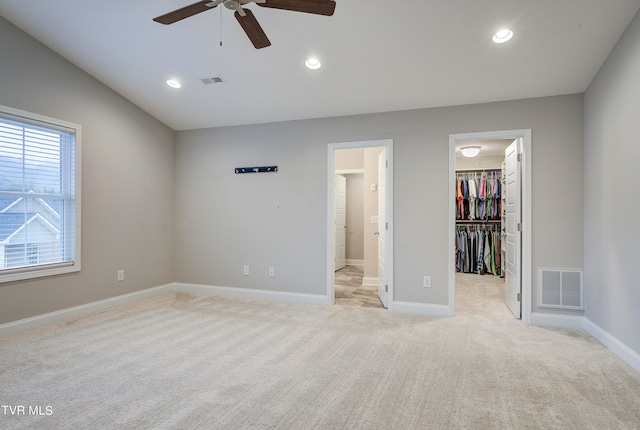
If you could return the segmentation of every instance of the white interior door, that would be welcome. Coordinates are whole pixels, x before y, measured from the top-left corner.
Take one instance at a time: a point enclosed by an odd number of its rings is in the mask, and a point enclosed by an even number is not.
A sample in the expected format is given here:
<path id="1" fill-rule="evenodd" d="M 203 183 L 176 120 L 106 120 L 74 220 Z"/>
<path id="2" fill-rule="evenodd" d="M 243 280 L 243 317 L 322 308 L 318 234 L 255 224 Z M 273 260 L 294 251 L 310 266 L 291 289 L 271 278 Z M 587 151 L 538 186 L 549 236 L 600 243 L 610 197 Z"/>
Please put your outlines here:
<path id="1" fill-rule="evenodd" d="M 346 177 L 342 175 L 335 175 L 334 186 L 334 194 L 335 198 L 334 211 L 334 234 L 335 240 L 334 271 L 344 268 L 346 264 L 346 181 Z"/>
<path id="2" fill-rule="evenodd" d="M 506 168 L 505 189 L 506 194 L 505 203 L 505 219 L 506 223 L 505 230 L 506 261 L 505 268 L 505 303 L 516 318 L 521 319 L 521 294 L 522 290 L 521 275 L 521 171 L 519 157 L 522 149 L 522 139 L 518 138 L 506 148 L 505 153 Z"/>
<path id="3" fill-rule="evenodd" d="M 378 157 L 378 295 L 384 307 L 388 309 L 388 286 L 385 267 L 385 254 L 386 228 L 387 224 L 386 219 L 386 169 L 387 163 L 386 150 L 383 150 Z"/>

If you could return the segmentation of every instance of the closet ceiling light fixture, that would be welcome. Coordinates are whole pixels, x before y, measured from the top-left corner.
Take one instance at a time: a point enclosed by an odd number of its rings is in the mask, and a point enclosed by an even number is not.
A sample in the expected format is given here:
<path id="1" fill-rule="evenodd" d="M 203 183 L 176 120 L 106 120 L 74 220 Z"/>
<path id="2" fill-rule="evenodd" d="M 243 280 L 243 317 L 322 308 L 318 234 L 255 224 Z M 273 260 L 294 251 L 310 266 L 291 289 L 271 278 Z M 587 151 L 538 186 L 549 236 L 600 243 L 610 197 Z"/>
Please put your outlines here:
<path id="1" fill-rule="evenodd" d="M 513 32 L 509 29 L 503 29 L 498 31 L 494 34 L 492 39 L 494 43 L 499 44 L 505 43 L 506 42 L 510 40 L 513 36 Z"/>
<path id="2" fill-rule="evenodd" d="M 467 146 L 469 147 L 465 147 L 461 148 L 461 152 L 464 157 L 468 157 L 469 158 L 474 157 L 478 155 L 480 151 L 480 147 L 478 146 Z"/>
<path id="3" fill-rule="evenodd" d="M 178 81 L 173 79 L 170 79 L 166 81 L 166 84 L 171 87 L 176 89 L 181 88 L 182 84 Z"/>

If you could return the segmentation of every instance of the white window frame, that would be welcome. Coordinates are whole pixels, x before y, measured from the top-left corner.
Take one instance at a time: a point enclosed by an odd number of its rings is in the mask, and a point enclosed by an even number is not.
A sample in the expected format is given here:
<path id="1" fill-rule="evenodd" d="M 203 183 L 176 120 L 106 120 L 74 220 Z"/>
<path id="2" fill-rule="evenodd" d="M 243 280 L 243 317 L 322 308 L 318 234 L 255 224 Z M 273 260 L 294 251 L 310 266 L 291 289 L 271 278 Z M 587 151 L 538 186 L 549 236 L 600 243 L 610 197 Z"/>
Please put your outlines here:
<path id="1" fill-rule="evenodd" d="M 77 124 L 28 112 L 0 105 L 0 116 L 14 120 L 54 129 L 70 131 L 75 135 L 75 204 L 74 223 L 66 228 L 72 227 L 74 240 L 73 260 L 64 262 L 0 270 L 0 283 L 12 282 L 29 279 L 79 272 L 81 268 L 81 151 L 81 126 Z M 9 196 L 8 193 L 2 193 L 3 196 Z M 47 197 L 55 197 L 54 194 Z"/>

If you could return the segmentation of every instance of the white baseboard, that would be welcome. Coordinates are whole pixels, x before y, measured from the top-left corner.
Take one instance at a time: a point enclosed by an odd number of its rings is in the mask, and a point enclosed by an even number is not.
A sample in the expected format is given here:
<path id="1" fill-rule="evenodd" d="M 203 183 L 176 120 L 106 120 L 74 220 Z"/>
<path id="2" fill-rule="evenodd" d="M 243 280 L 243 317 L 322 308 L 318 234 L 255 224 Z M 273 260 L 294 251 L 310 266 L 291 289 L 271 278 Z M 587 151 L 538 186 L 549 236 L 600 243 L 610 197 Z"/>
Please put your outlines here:
<path id="1" fill-rule="evenodd" d="M 535 312 L 531 314 L 531 324 L 538 326 L 555 327 L 577 329 L 584 329 L 584 317 L 582 316 L 567 315 L 551 314 Z"/>
<path id="2" fill-rule="evenodd" d="M 399 313 L 412 314 L 424 315 L 440 317 L 449 317 L 450 315 L 449 305 L 439 305 L 422 303 L 408 302 L 394 301 L 392 306 L 393 312 Z"/>
<path id="3" fill-rule="evenodd" d="M 357 266 L 364 266 L 364 260 L 354 259 L 346 259 L 346 265 Z"/>
<path id="4" fill-rule="evenodd" d="M 0 325 L 0 337 L 9 336 L 48 325 L 84 316 L 161 294 L 174 291 L 198 294 L 212 295 L 284 302 L 323 305 L 331 305 L 328 296 L 285 292 L 225 287 L 179 283 L 171 283 L 161 286 L 147 289 L 73 307 L 7 323 Z"/>
<path id="5" fill-rule="evenodd" d="M 174 291 L 198 294 L 232 297 L 262 300 L 276 301 L 294 303 L 322 305 L 331 305 L 329 298 L 325 295 L 306 294 L 277 291 L 240 288 L 196 284 L 174 283 Z"/>
<path id="6" fill-rule="evenodd" d="M 584 330 L 610 350 L 616 355 L 631 366 L 640 373 L 640 354 L 634 351 L 621 342 L 616 338 L 591 321 L 587 318 L 582 316 L 560 315 L 541 313 L 532 313 L 532 325 L 558 327 L 563 328 L 580 329 Z"/>
<path id="7" fill-rule="evenodd" d="M 640 355 L 628 347 L 613 336 L 598 326 L 588 319 L 584 317 L 584 329 L 606 347 L 631 366 L 637 371 L 640 372 Z"/>
<path id="8" fill-rule="evenodd" d="M 363 277 L 362 284 L 362 285 L 371 286 L 378 286 L 378 278 L 376 277 Z"/>
<path id="9" fill-rule="evenodd" d="M 102 311 L 167 292 L 173 291 L 173 284 L 167 284 L 162 286 L 147 289 L 106 299 L 48 313 L 15 321 L 0 325 L 0 337 L 8 336 L 34 329 L 47 325 L 65 321 Z"/>

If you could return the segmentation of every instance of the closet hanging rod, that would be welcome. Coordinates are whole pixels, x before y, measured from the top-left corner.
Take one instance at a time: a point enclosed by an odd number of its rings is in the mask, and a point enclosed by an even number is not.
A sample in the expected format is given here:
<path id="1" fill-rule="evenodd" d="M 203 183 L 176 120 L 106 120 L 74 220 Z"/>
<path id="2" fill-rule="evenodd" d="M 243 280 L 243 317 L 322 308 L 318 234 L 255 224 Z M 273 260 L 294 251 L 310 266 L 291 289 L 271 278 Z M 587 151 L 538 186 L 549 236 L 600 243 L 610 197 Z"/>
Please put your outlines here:
<path id="1" fill-rule="evenodd" d="M 495 223 L 487 224 L 476 224 L 466 223 L 464 224 L 456 224 L 456 229 L 465 228 L 480 228 L 492 230 L 496 231 L 500 231 L 501 227 L 500 225 Z"/>
<path id="2" fill-rule="evenodd" d="M 493 168 L 491 169 L 457 169 L 455 170 L 456 174 L 459 173 L 482 173 L 484 172 L 488 173 L 495 172 L 501 172 L 501 168 Z"/>

